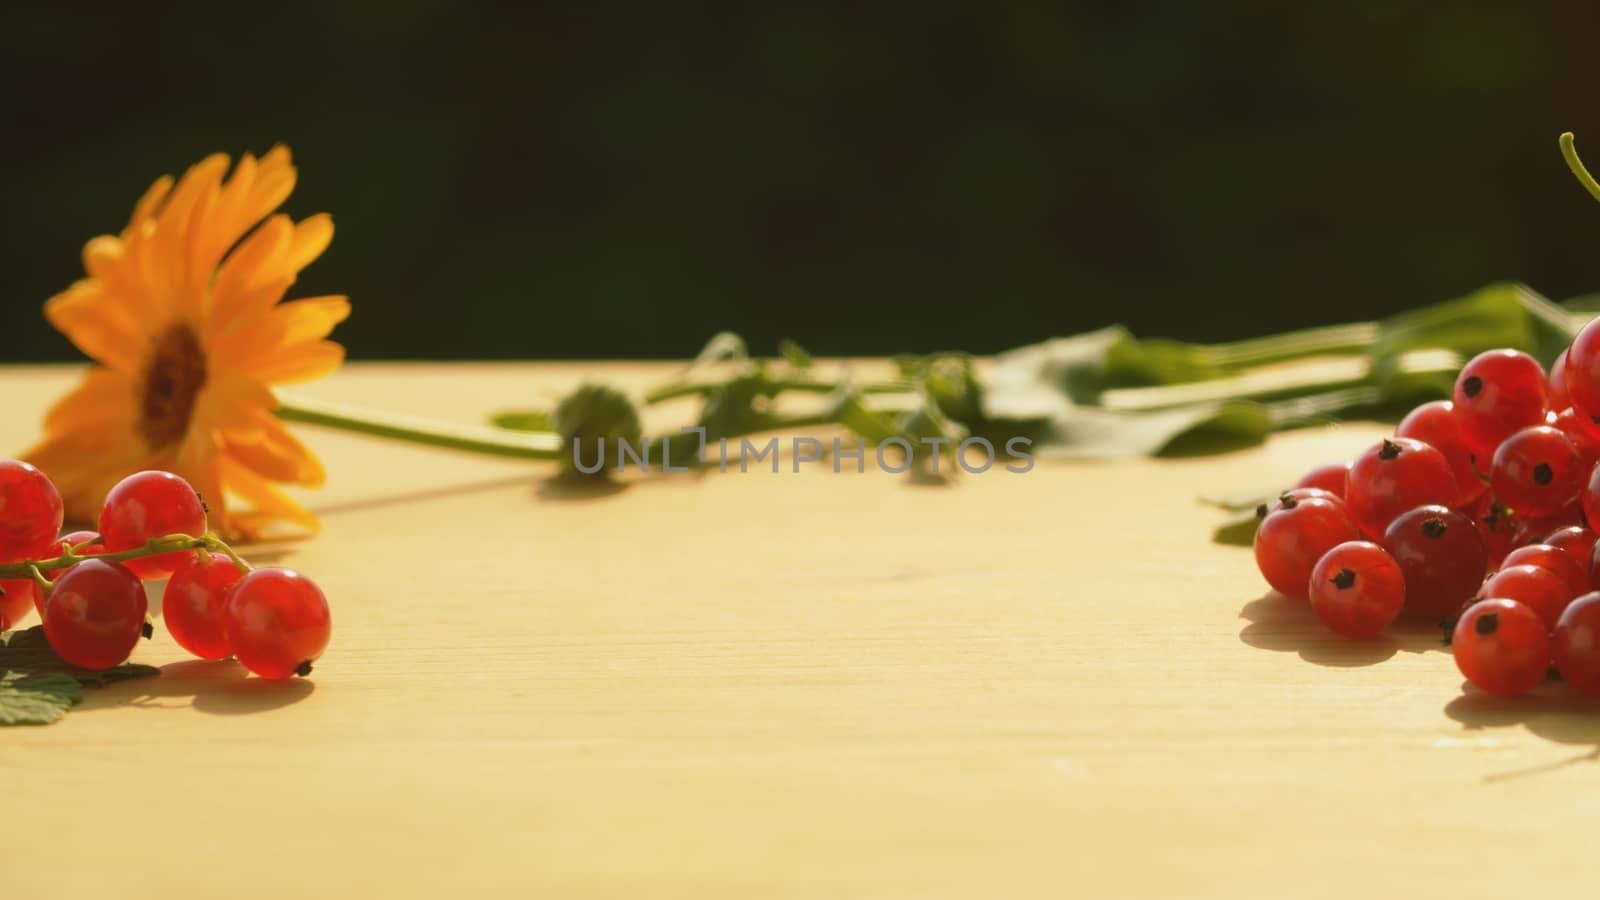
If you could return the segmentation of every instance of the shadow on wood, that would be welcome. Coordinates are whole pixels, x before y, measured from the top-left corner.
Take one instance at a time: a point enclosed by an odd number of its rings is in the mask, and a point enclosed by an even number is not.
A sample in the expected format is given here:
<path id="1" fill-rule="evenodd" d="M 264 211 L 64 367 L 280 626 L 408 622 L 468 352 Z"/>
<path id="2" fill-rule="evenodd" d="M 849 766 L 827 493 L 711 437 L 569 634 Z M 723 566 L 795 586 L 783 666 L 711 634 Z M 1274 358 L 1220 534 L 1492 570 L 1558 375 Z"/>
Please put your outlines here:
<path id="1" fill-rule="evenodd" d="M 633 482 L 619 481 L 607 477 L 587 476 L 570 473 L 562 473 L 545 478 L 538 483 L 534 493 L 539 499 L 558 502 L 587 501 L 610 498 L 627 490 Z"/>
<path id="2" fill-rule="evenodd" d="M 395 506 L 403 506 L 432 500 L 449 498 L 513 487 L 531 481 L 533 476 L 529 474 L 519 474 L 514 476 L 500 477 L 467 483 L 393 493 L 314 507 L 312 511 L 319 517 L 335 516 L 346 513 L 359 512 Z"/>
<path id="3" fill-rule="evenodd" d="M 1308 662 L 1329 667 L 1361 667 L 1383 662 L 1401 651 L 1418 652 L 1444 648 L 1437 629 L 1420 623 L 1397 623 L 1388 634 L 1369 640 L 1353 640 L 1333 633 L 1316 616 L 1309 604 L 1270 591 L 1242 607 L 1240 617 L 1248 622 L 1239 635 L 1241 642 L 1259 649 L 1297 653 Z"/>
<path id="4" fill-rule="evenodd" d="M 1553 679 L 1541 685 L 1529 694 L 1517 697 L 1501 697 L 1488 694 L 1466 683 L 1462 684 L 1462 694 L 1445 705 L 1443 712 L 1472 732 L 1521 726 L 1537 736 L 1553 743 L 1588 747 L 1587 752 L 1548 764 L 1487 775 L 1484 781 L 1502 781 L 1544 773 L 1582 762 L 1600 761 L 1600 699 L 1586 697 Z"/>
<path id="5" fill-rule="evenodd" d="M 298 678 L 287 681 L 269 681 L 249 675 L 244 668 L 232 660 L 220 661 L 191 660 L 163 666 L 159 677 L 124 682 L 88 693 L 79 709 L 85 711 L 126 705 L 160 708 L 190 708 L 210 714 L 236 715 L 266 712 L 291 705 L 309 697 L 315 689 L 314 681 Z"/>

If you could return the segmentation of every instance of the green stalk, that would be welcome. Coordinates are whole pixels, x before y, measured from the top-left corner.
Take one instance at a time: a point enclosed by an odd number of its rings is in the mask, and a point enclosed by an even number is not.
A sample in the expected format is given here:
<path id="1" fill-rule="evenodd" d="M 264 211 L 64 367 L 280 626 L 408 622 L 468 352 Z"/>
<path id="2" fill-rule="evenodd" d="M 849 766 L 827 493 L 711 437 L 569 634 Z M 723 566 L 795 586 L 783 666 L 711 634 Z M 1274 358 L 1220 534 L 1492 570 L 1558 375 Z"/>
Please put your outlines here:
<path id="1" fill-rule="evenodd" d="M 1374 321 L 1320 327 L 1217 345 L 1207 348 L 1216 364 L 1230 368 L 1240 368 L 1299 359 L 1312 356 L 1367 353 L 1379 335 L 1381 326 Z"/>
<path id="2" fill-rule="evenodd" d="M 563 446 L 559 436 L 553 433 L 517 432 L 489 427 L 443 423 L 415 417 L 371 411 L 345 405 L 296 397 L 283 403 L 276 412 L 278 416 L 286 421 L 315 425 L 449 449 L 523 459 L 556 460 L 563 457 Z"/>
<path id="3" fill-rule="evenodd" d="M 1572 132 L 1562 133 L 1559 139 L 1560 149 L 1565 160 L 1573 174 L 1596 200 L 1600 200 L 1600 185 L 1584 166 L 1575 149 L 1575 137 Z"/>
<path id="4" fill-rule="evenodd" d="M 648 391 L 644 396 L 645 403 L 652 405 L 685 396 L 703 396 L 728 386 L 726 381 L 698 381 L 686 380 L 666 384 Z M 825 394 L 831 393 L 839 388 L 840 382 L 809 378 L 774 379 L 769 383 L 773 392 L 793 391 L 802 393 Z M 913 390 L 911 382 L 864 383 L 857 386 L 862 393 L 875 394 L 906 392 Z"/>

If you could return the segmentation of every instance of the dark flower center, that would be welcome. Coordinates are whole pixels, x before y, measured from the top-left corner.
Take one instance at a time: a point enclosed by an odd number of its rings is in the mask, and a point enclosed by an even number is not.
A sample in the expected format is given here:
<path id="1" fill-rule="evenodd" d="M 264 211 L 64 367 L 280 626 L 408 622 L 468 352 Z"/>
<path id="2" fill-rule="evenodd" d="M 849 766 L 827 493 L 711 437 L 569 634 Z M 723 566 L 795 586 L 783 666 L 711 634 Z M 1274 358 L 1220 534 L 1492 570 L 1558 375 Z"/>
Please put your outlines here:
<path id="1" fill-rule="evenodd" d="M 170 327 L 156 339 L 140 385 L 140 417 L 137 427 L 141 436 L 152 449 L 166 448 L 180 442 L 188 430 L 197 396 L 205 384 L 207 372 L 205 354 L 197 338 L 188 326 L 180 323 Z"/>

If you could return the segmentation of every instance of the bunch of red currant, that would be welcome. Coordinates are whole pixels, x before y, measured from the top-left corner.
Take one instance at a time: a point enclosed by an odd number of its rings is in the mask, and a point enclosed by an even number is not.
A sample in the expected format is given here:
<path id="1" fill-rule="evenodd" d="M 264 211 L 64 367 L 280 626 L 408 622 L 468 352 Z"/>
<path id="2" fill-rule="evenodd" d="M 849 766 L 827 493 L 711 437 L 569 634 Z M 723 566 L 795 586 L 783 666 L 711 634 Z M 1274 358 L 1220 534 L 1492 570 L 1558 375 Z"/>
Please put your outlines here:
<path id="1" fill-rule="evenodd" d="M 1600 555 L 1592 526 L 1600 526 L 1600 324 L 1599 318 L 1584 328 L 1547 374 L 1534 358 L 1513 350 L 1490 351 L 1473 358 L 1459 373 L 1451 400 L 1423 404 L 1404 418 L 1392 436 L 1351 462 L 1318 467 L 1269 508 L 1263 505 L 1254 547 L 1259 568 L 1273 588 L 1309 604 L 1330 630 L 1355 639 L 1376 636 L 1403 614 L 1445 622 L 1456 662 L 1469 683 L 1500 696 L 1522 694 L 1546 678 L 1553 664 L 1564 680 L 1586 694 L 1600 695 Z"/>
<path id="2" fill-rule="evenodd" d="M 89 670 L 109 669 L 126 661 L 141 636 L 151 636 L 144 579 L 168 578 L 163 596 L 163 617 L 175 641 L 200 658 L 216 660 L 231 656 L 256 675 L 273 680 L 308 674 L 329 640 L 331 620 L 325 596 L 313 582 L 290 568 L 251 568 L 220 539 L 207 533 L 207 510 L 198 494 L 186 480 L 167 472 L 145 471 L 126 477 L 107 493 L 96 532 L 79 531 L 60 536 L 64 510 L 58 490 L 45 474 L 25 462 L 0 460 L 0 631 L 10 627 L 37 607 L 50 645 L 67 663 Z"/>

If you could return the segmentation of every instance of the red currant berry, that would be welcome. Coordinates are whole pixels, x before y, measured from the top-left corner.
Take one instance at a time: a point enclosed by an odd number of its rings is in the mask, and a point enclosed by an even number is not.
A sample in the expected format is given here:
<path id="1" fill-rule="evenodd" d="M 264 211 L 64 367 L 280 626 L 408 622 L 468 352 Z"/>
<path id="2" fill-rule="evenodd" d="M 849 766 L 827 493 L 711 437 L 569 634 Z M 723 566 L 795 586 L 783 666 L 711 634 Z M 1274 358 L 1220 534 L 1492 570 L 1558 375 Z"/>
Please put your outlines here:
<path id="1" fill-rule="evenodd" d="M 1547 629 L 1553 629 L 1560 615 L 1573 598 L 1573 592 L 1560 576 L 1547 569 L 1531 565 L 1517 565 L 1504 568 L 1489 577 L 1482 587 L 1478 596 L 1484 599 L 1497 598 L 1514 600 L 1535 611 L 1545 623 Z"/>
<path id="2" fill-rule="evenodd" d="M 119 665 L 128 658 L 144 631 L 148 604 L 143 584 L 135 574 L 123 565 L 99 560 L 88 560 L 74 566 L 60 577 L 45 604 L 44 627 L 50 646 L 67 662 L 84 669 L 99 670 Z"/>
<path id="3" fill-rule="evenodd" d="M 192 654 L 203 659 L 220 660 L 232 655 L 225 633 L 226 610 L 229 593 L 245 574 L 226 556 L 210 556 L 205 562 L 195 557 L 180 565 L 168 581 L 163 597 L 162 615 L 169 631 L 177 643 Z"/>
<path id="4" fill-rule="evenodd" d="M 28 615 L 29 610 L 39 606 L 39 590 L 37 585 L 32 579 L 0 580 L 0 631 L 9 630 Z"/>
<path id="5" fill-rule="evenodd" d="M 1582 524 L 1581 504 L 1574 504 L 1556 515 L 1540 518 L 1516 517 L 1517 528 L 1513 540 L 1513 547 L 1525 546 L 1537 543 L 1550 543 L 1549 538 L 1556 533 L 1573 526 Z"/>
<path id="6" fill-rule="evenodd" d="M 1411 438 L 1387 439 L 1366 451 L 1353 463 L 1346 491 L 1346 503 L 1352 517 L 1366 536 L 1381 537 L 1390 523 L 1398 516 L 1416 507 L 1435 504 L 1448 506 L 1455 503 L 1458 492 L 1450 464 L 1437 449 Z"/>
<path id="7" fill-rule="evenodd" d="M 1597 543 L 1595 547 L 1591 552 L 1591 556 L 1589 564 L 1590 586 L 1593 590 L 1600 591 L 1600 543 Z"/>
<path id="8" fill-rule="evenodd" d="M 238 661 L 253 673 L 267 679 L 279 680 L 310 673 L 312 663 L 321 656 L 329 640 L 331 629 L 330 613 L 323 593 L 313 582 L 294 570 L 269 567 L 254 570 L 239 581 L 230 594 L 226 607 L 225 626 L 227 641 Z M 1327 502 L 1314 500 L 1306 504 Z"/>
<path id="9" fill-rule="evenodd" d="M 1598 319 L 1590 322 L 1578 333 L 1567 351 L 1564 378 L 1565 386 L 1573 406 L 1589 410 L 1600 410 L 1600 324 Z"/>
<path id="10" fill-rule="evenodd" d="M 1589 592 L 1590 588 L 1587 568 L 1566 551 L 1548 544 L 1533 544 L 1512 550 L 1504 559 L 1501 567 L 1508 569 L 1521 565 L 1531 565 L 1548 570 L 1559 577 L 1573 596 Z"/>
<path id="11" fill-rule="evenodd" d="M 1450 401 L 1434 401 L 1417 407 L 1402 420 L 1396 430 L 1396 435 L 1421 441 L 1439 450 L 1451 464 L 1460 496 L 1453 506 L 1462 506 L 1480 497 L 1488 487 L 1479 471 L 1488 469 L 1488 457 L 1479 460 L 1467 443 Z"/>
<path id="12" fill-rule="evenodd" d="M 1520 545 L 1516 541 L 1521 525 L 1511 510 L 1487 492 L 1472 510 L 1473 519 L 1484 541 L 1488 556 L 1488 568 L 1497 568 L 1509 551 Z"/>
<path id="13" fill-rule="evenodd" d="M 1459 611 L 1478 591 L 1488 567 L 1488 554 L 1482 535 L 1468 518 L 1443 506 L 1423 506 L 1396 517 L 1384 535 L 1383 546 L 1396 561 L 1404 574 L 1406 589 L 1406 610 L 1409 614 L 1438 621 Z"/>
<path id="14" fill-rule="evenodd" d="M 0 562 L 11 563 L 33 558 L 38 551 L 49 546 L 60 530 L 63 519 L 62 500 L 53 483 L 33 465 L 16 460 L 2 460 L 0 464 Z"/>
<path id="15" fill-rule="evenodd" d="M 1571 407 L 1567 407 L 1556 413 L 1552 413 L 1547 419 L 1548 424 L 1562 431 L 1572 442 L 1586 462 L 1586 468 L 1591 467 L 1600 457 L 1600 423 L 1595 423 L 1590 415 L 1578 411 Z"/>
<path id="16" fill-rule="evenodd" d="M 1343 500 L 1348 471 L 1353 463 L 1332 463 L 1317 467 L 1304 475 L 1296 484 L 1294 488 L 1306 488 L 1323 490 Z"/>
<path id="17" fill-rule="evenodd" d="M 1452 396 L 1453 407 L 1467 442 L 1480 459 L 1489 459 L 1502 441 L 1523 428 L 1543 424 L 1548 406 L 1545 373 L 1536 360 L 1522 352 L 1506 349 L 1485 352 L 1473 358 L 1460 372 Z"/>
<path id="18" fill-rule="evenodd" d="M 1569 407 L 1571 402 L 1569 393 L 1566 384 L 1566 367 L 1569 350 L 1563 350 L 1557 357 L 1550 370 L 1547 377 L 1547 396 L 1551 407 L 1556 408 Z"/>
<path id="19" fill-rule="evenodd" d="M 99 540 L 99 535 L 93 532 L 80 530 L 63 535 L 57 539 L 49 555 L 63 555 L 67 549 L 71 549 L 82 555 L 98 554 L 106 552 Z M 44 573 L 47 579 L 54 580 L 64 569 L 49 570 Z"/>
<path id="20" fill-rule="evenodd" d="M 101 512 L 99 527 L 106 549 L 112 553 L 142 547 L 150 540 L 173 534 L 183 534 L 195 537 L 205 534 L 207 525 L 205 508 L 198 494 L 187 481 L 171 473 L 158 471 L 143 471 L 129 476 L 114 486 L 108 494 Z M 126 565 L 142 578 L 158 578 L 167 576 L 192 553 L 174 552 L 129 561 Z"/>
<path id="21" fill-rule="evenodd" d="M 1562 550 L 1582 565 L 1586 565 L 1592 555 L 1597 538 L 1596 534 L 1584 525 L 1570 525 L 1551 532 L 1540 542 Z M 1578 593 L 1584 593 L 1581 589 Z"/>
<path id="22" fill-rule="evenodd" d="M 1325 554 L 1313 569 L 1309 586 L 1309 597 L 1313 610 L 1332 631 L 1346 637 L 1358 639 L 1376 637 L 1397 618 L 1405 604 L 1405 581 L 1399 565 L 1381 546 L 1365 541 L 1351 541 L 1337 545 Z"/>
<path id="23" fill-rule="evenodd" d="M 1590 696 L 1600 696 L 1600 593 L 1587 593 L 1573 601 L 1562 615 L 1551 638 L 1554 661 L 1564 680 L 1581 692 Z"/>
<path id="24" fill-rule="evenodd" d="M 1333 502 L 1345 509 L 1344 500 L 1337 495 L 1324 489 L 1312 487 L 1296 487 L 1279 495 L 1276 502 L 1266 508 L 1266 513 L 1275 512 L 1284 508 L 1292 501 L 1302 501 L 1310 499 L 1321 499 Z M 1258 518 L 1266 515 L 1258 507 Z"/>
<path id="25" fill-rule="evenodd" d="M 1491 472 L 1491 486 L 1496 497 L 1528 517 L 1538 518 L 1556 514 L 1567 508 L 1584 489 L 1587 475 L 1577 448 L 1561 431 L 1549 426 L 1524 428 L 1506 439 L 1494 453 Z"/>
<path id="26" fill-rule="evenodd" d="M 1497 598 L 1479 601 L 1466 611 L 1456 625 L 1451 642 L 1455 660 L 1462 674 L 1471 684 L 1491 694 L 1513 696 L 1525 693 L 1544 680 L 1552 661 L 1552 652 L 1545 624 L 1533 610 L 1512 600 Z"/>
<path id="27" fill-rule="evenodd" d="M 1584 519 L 1589 522 L 1600 526 L 1600 465 L 1596 465 L 1590 472 L 1584 491 L 1580 496 L 1581 506 Z"/>

